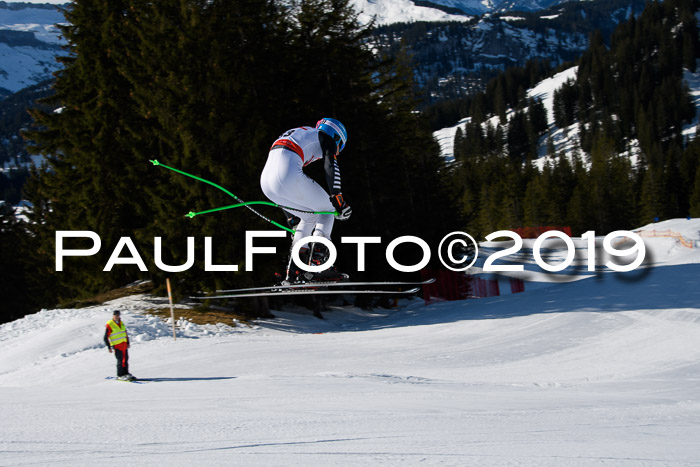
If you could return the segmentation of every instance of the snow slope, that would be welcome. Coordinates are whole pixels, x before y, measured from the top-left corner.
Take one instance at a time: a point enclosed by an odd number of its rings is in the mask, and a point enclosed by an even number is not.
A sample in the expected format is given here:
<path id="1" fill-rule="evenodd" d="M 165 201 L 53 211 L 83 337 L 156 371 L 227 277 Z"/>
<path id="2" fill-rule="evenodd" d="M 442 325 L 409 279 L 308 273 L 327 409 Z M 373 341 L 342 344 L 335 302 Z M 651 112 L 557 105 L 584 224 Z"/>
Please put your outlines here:
<path id="1" fill-rule="evenodd" d="M 177 341 L 173 341 L 168 325 L 145 313 L 147 309 L 167 306 L 161 298 L 137 296 L 82 310 L 49 310 L 0 326 L 0 464 L 5 465 L 270 465 L 338 465 L 697 466 L 700 458 L 700 302 L 700 250 L 683 246 L 677 236 L 644 237 L 650 260 L 646 268 L 626 274 L 600 272 L 594 277 L 506 296 L 425 306 L 421 300 L 403 301 L 397 309 L 368 311 L 338 306 L 321 322 L 302 310 L 279 311 L 275 320 L 260 320 L 254 327 L 199 326 L 182 321 Z M 101 346 L 102 328 L 115 308 L 120 309 L 132 335 L 131 370 L 136 376 L 155 378 L 144 385 L 104 380 L 114 372 L 114 358 Z M 700 220 L 679 220 L 643 227 L 644 235 L 679 235 L 700 245 Z"/>
<path id="2" fill-rule="evenodd" d="M 49 49 L 43 50 L 32 47 L 18 47 L 0 43 L 0 87 L 8 90 L 14 92 L 18 91 L 26 87 L 34 85 L 49 78 L 51 73 L 60 69 L 56 61 L 56 50 Z"/>
<path id="3" fill-rule="evenodd" d="M 26 33 L 30 36 L 17 44 L 12 40 L 0 40 L 0 87 L 14 92 L 29 86 L 34 85 L 51 77 L 51 73 L 60 69 L 60 64 L 56 60 L 56 56 L 61 54 L 60 46 L 63 42 L 56 24 L 65 22 L 64 16 L 55 8 L 39 8 L 25 5 L 20 9 L 10 9 L 5 6 L 0 8 L 0 32 L 7 31 Z"/>
<path id="4" fill-rule="evenodd" d="M 554 99 L 554 93 L 558 90 L 569 80 L 575 81 L 577 77 L 578 66 L 574 66 L 542 81 L 527 91 L 527 97 L 541 100 L 547 111 L 548 121 L 550 127 L 548 132 L 540 138 L 539 150 L 539 157 L 534 163 L 541 169 L 547 161 L 551 161 L 547 153 L 547 142 L 550 137 L 556 154 L 564 154 L 571 158 L 574 153 L 582 154 L 583 152 L 580 146 L 579 124 L 575 123 L 568 128 L 560 128 L 556 126 L 553 113 Z M 696 110 L 696 118 L 683 128 L 683 135 L 691 139 L 695 137 L 700 121 L 700 72 L 694 73 L 684 70 L 684 81 L 688 86 L 690 95 Z M 471 118 L 464 118 L 453 126 L 434 131 L 433 136 L 440 146 L 440 154 L 447 161 L 451 163 L 454 159 L 454 139 L 458 128 L 464 131 Z M 633 165 L 637 163 L 640 149 L 638 140 L 634 139 L 629 142 L 629 150 L 622 154 L 629 156 Z M 495 127 L 500 122 L 496 115 L 483 123 L 484 128 L 489 124 Z M 509 109 L 507 115 L 508 120 L 514 113 L 513 109 Z"/>
<path id="5" fill-rule="evenodd" d="M 58 8 L 59 3 L 57 3 L 57 8 L 38 8 L 28 5 L 24 8 L 18 9 L 14 9 L 4 8 L 0 9 L 0 30 L 6 30 L 30 32 L 39 40 L 47 43 L 58 44 L 62 43 L 60 36 L 60 32 L 55 25 L 65 23 L 65 18 Z M 51 2 L 32 2 L 39 3 L 49 4 Z"/>
<path id="6" fill-rule="evenodd" d="M 20 2 L 7 2 L 10 3 L 17 3 L 34 4 L 55 5 L 59 6 L 66 5 L 66 4 L 71 3 L 71 1 L 61 0 L 24 0 Z"/>
<path id="7" fill-rule="evenodd" d="M 362 24 L 367 24 L 374 19 L 376 25 L 380 25 L 404 22 L 433 21 L 468 21 L 472 17 L 465 15 L 458 15 L 450 14 L 434 8 L 419 6 L 410 0 L 392 0 L 388 1 L 366 0 L 351 0 L 351 3 L 359 14 L 359 19 Z"/>
<path id="8" fill-rule="evenodd" d="M 574 66 L 542 81 L 527 91 L 527 97 L 541 100 L 547 111 L 548 122 L 551 129 L 551 137 L 555 145 L 557 153 L 563 152 L 569 154 L 578 149 L 578 125 L 573 125 L 569 128 L 560 129 L 555 126 L 553 110 L 554 102 L 554 93 L 559 89 L 569 80 L 576 80 L 578 67 Z M 433 135 L 440 146 L 441 154 L 448 162 L 454 161 L 454 141 L 456 132 L 459 127 L 463 133 L 471 118 L 464 118 L 454 126 L 437 130 Z M 484 123 L 484 127 L 489 124 L 495 127 L 499 122 L 498 117 L 493 117 Z M 540 148 L 542 157 L 546 152 L 546 137 L 544 137 Z M 510 108 L 507 119 L 515 113 Z M 538 162 L 543 166 L 545 158 L 541 158 Z"/>

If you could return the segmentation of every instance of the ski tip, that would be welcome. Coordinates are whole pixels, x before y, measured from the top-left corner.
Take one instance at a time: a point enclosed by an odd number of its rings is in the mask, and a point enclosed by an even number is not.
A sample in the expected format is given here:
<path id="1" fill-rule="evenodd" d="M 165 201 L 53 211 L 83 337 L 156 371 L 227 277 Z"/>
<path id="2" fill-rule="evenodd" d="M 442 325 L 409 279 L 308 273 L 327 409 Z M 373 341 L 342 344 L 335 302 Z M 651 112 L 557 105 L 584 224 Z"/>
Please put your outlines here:
<path id="1" fill-rule="evenodd" d="M 435 278 L 432 278 L 428 279 L 422 282 L 422 284 L 431 284 L 435 282 L 436 280 Z"/>
<path id="2" fill-rule="evenodd" d="M 150 161 L 154 166 L 158 166 L 160 165 L 159 161 L 158 161 L 154 159 L 155 160 L 150 160 Z"/>

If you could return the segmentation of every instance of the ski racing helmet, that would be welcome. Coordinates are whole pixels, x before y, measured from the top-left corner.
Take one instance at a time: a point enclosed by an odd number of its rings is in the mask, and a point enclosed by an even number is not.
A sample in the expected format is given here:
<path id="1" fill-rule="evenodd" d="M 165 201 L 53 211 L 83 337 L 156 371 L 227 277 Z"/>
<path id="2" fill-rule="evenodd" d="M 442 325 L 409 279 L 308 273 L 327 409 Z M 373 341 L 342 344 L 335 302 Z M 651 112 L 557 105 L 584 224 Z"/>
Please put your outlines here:
<path id="1" fill-rule="evenodd" d="M 343 124 L 338 120 L 331 118 L 323 118 L 318 121 L 315 128 L 324 133 L 332 137 L 338 146 L 338 152 L 342 151 L 345 146 L 347 139 L 347 132 Z"/>

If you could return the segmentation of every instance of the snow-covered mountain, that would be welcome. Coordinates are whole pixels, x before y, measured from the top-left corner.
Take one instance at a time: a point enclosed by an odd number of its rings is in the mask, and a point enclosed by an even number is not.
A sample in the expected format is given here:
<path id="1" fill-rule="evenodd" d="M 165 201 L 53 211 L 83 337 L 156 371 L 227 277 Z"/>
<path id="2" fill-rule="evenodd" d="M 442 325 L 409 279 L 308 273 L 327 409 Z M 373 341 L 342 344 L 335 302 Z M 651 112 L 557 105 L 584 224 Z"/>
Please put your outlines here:
<path id="1" fill-rule="evenodd" d="M 572 1 L 576 2 L 589 1 L 587 0 L 501 0 L 496 2 L 495 1 L 494 9 L 499 12 L 520 11 L 536 11 L 541 10 L 564 3 L 572 2 Z"/>
<path id="2" fill-rule="evenodd" d="M 337 304 L 320 321 L 304 310 L 291 307 L 274 311 L 277 318 L 242 324 L 197 325 L 177 316 L 177 341 L 173 341 L 170 326 L 153 314 L 162 309 L 169 315 L 167 299 L 142 294 L 87 308 L 46 310 L 0 326 L 0 450 L 3 465 L 91 466 L 96 465 L 229 465 L 268 466 L 413 465 L 557 467 L 611 466 L 696 466 L 700 453 L 700 290 L 697 286 L 700 248 L 683 246 L 673 234 L 683 236 L 689 245 L 700 246 L 699 220 L 676 219 L 642 228 L 649 261 L 644 270 L 625 274 L 604 272 L 570 283 L 553 282 L 512 295 L 425 305 L 422 300 L 401 301 L 398 308 L 367 310 Z M 115 373 L 115 360 L 102 343 L 104 327 L 115 309 L 119 309 L 131 335 L 130 372 L 151 381 L 140 384 L 104 380 Z M 562 244 L 551 241 L 543 245 L 548 257 L 562 254 Z M 577 245 L 577 256 L 585 255 L 586 242 Z"/>
<path id="3" fill-rule="evenodd" d="M 380 30 L 376 42 L 391 50 L 396 50 L 401 44 L 409 49 L 413 59 L 415 80 L 432 102 L 462 98 L 483 89 L 489 78 L 512 66 L 523 66 L 530 60 L 547 60 L 554 65 L 574 60 L 589 46 L 586 32 L 565 32 L 552 28 L 537 28 L 521 27 L 517 17 L 491 18 L 482 17 L 468 24 L 457 26 L 453 24 L 435 24 L 424 26 L 427 33 L 422 41 L 404 41 L 405 37 L 414 35 L 415 29 L 409 25 L 400 31 L 395 27 L 388 31 Z"/>
<path id="4" fill-rule="evenodd" d="M 378 25 L 405 22 L 428 21 L 463 21 L 468 20 L 470 16 L 478 16 L 486 14 L 516 11 L 522 12 L 543 10 L 562 3 L 570 2 L 573 0 L 351 0 L 357 11 L 361 12 L 360 18 L 367 23 L 373 17 Z"/>
<path id="5" fill-rule="evenodd" d="M 66 20 L 57 8 L 68 3 L 63 0 L 34 1 L 18 3 L 0 2 L 0 96 L 36 84 L 49 78 L 59 67 L 54 57 L 61 52 L 60 44 L 62 43 L 56 24 L 62 23 Z M 368 23 L 374 19 L 378 25 L 399 22 L 434 21 L 466 21 L 472 18 L 463 12 L 464 8 L 474 13 L 483 13 L 489 10 L 478 1 L 460 2 L 458 14 L 447 13 L 436 2 L 435 7 L 427 6 L 428 2 L 417 2 L 424 5 L 420 6 L 411 0 L 352 0 L 360 16 L 361 22 Z"/>
<path id="6" fill-rule="evenodd" d="M 51 73 L 59 69 L 59 65 L 54 58 L 61 52 L 61 44 L 60 33 L 55 25 L 66 21 L 55 5 L 47 4 L 28 4 L 6 3 L 2 2 L 0 6 L 0 91 L 15 92 L 32 85 L 37 84 L 51 77 Z"/>
<path id="7" fill-rule="evenodd" d="M 472 17 L 461 11 L 454 11 L 451 13 L 445 10 L 426 5 L 421 1 L 419 6 L 412 0 L 352 0 L 352 3 L 359 15 L 360 21 L 365 24 L 373 21 L 378 25 L 404 22 L 429 21 L 468 21 Z"/>
<path id="8" fill-rule="evenodd" d="M 49 78 L 59 67 L 54 57 L 61 52 L 61 39 L 56 25 L 66 20 L 57 8 L 67 2 L 60 0 L 42 2 L 36 1 L 27 3 L 0 3 L 0 95 L 14 92 Z M 482 0 L 351 0 L 360 15 L 360 21 L 367 23 L 374 20 L 377 25 L 400 23 L 413 23 L 421 21 L 451 21 L 466 22 L 474 20 L 474 15 L 486 15 L 507 11 L 525 11 L 540 10 L 562 2 L 559 0 L 516 0 L 504 1 Z M 513 54 L 522 55 L 523 51 L 530 46 L 527 42 L 549 41 L 547 34 L 554 34 L 553 30 L 539 34 L 529 30 L 517 31 L 518 16 L 501 18 L 494 18 L 488 22 L 482 22 L 474 28 L 482 31 L 485 27 L 511 30 L 504 37 L 518 39 L 513 43 L 504 43 L 498 49 L 496 42 L 484 39 L 482 45 L 497 49 L 480 51 L 478 47 L 470 53 L 479 61 L 478 57 L 507 58 L 513 63 L 520 63 L 522 57 L 509 58 Z M 567 49 L 566 41 L 576 43 L 572 50 L 579 50 L 581 41 L 585 36 L 585 32 L 569 37 L 562 37 L 558 32 L 556 39 Z M 481 43 L 476 38 L 474 43 L 465 43 L 462 49 L 469 50 Z"/>

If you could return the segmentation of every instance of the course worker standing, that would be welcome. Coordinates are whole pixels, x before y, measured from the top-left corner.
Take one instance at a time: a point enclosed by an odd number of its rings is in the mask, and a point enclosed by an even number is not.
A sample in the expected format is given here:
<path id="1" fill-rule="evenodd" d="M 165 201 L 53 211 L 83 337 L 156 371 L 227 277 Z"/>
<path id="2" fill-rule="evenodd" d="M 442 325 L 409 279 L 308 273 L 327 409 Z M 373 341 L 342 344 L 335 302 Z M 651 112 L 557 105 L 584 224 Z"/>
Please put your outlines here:
<path id="1" fill-rule="evenodd" d="M 130 346 L 128 335 L 125 324 L 121 319 L 119 310 L 115 310 L 111 320 L 107 323 L 104 337 L 104 341 L 108 348 L 109 352 L 115 354 L 117 362 L 117 379 L 129 381 L 137 379 L 129 373 L 128 366 L 128 350 Z"/>

